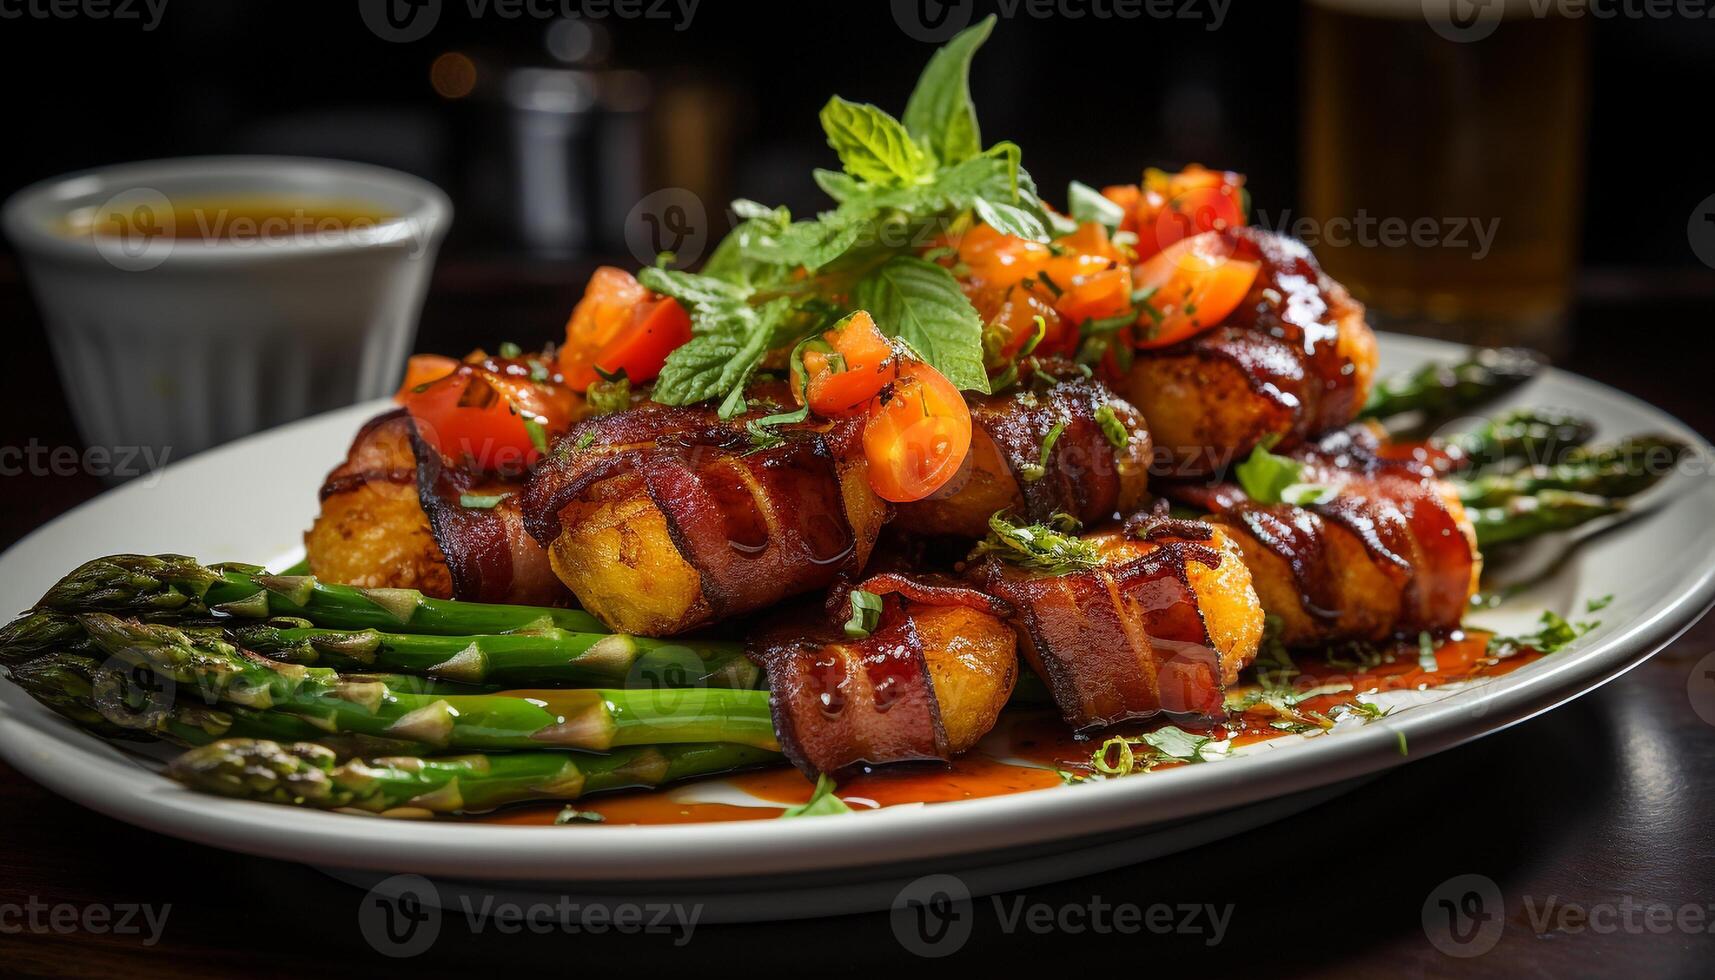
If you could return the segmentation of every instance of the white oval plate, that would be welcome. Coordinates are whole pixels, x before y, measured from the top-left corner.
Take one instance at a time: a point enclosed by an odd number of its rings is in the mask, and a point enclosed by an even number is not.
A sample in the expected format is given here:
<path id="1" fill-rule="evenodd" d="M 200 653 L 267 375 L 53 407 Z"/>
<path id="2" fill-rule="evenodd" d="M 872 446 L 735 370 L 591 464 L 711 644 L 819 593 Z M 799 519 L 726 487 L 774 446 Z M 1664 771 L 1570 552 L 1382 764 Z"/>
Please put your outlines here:
<path id="1" fill-rule="evenodd" d="M 1613 594 L 1598 627 L 1567 649 L 1491 680 L 1395 712 L 1381 721 L 1200 765 L 1136 777 L 998 797 L 786 822 L 560 828 L 382 820 L 215 798 L 186 791 L 153 771 L 150 762 L 80 732 L 8 684 L 0 684 L 0 756 L 53 791 L 106 814 L 153 830 L 238 851 L 371 872 L 403 872 L 494 881 L 566 883 L 609 892 L 698 892 L 794 881 L 858 890 L 918 869 L 1032 864 L 1032 881 L 1088 873 L 1104 862 L 1085 859 L 1094 841 L 1156 834 L 1165 842 L 1153 849 L 1107 846 L 1110 865 L 1209 838 L 1194 827 L 1229 833 L 1248 824 L 1216 813 L 1246 807 L 1252 824 L 1314 801 L 1334 787 L 1510 726 L 1586 692 L 1632 667 L 1684 630 L 1715 599 L 1715 480 L 1708 479 L 1711 448 L 1681 423 L 1629 396 L 1577 376 L 1551 371 L 1509 401 L 1575 409 L 1599 422 L 1602 437 L 1653 431 L 1677 435 L 1698 447 L 1691 462 L 1640 501 L 1628 522 L 1609 533 L 1590 533 L 1568 554 L 1568 538 L 1542 542 L 1526 562 L 1566 555 L 1553 574 L 1499 610 L 1473 615 L 1475 624 L 1525 630 L 1544 607 L 1579 619 L 1588 599 Z M 297 556 L 323 474 L 342 458 L 353 431 L 382 407 L 377 402 L 323 415 L 229 445 L 103 495 L 41 528 L 0 556 L 0 611 L 22 610 L 57 577 L 87 558 L 117 552 L 178 552 L 202 558 L 284 564 Z M 1459 347 L 1389 335 L 1382 340 L 1384 371 L 1460 355 Z M 776 905 L 754 915 L 793 915 Z"/>

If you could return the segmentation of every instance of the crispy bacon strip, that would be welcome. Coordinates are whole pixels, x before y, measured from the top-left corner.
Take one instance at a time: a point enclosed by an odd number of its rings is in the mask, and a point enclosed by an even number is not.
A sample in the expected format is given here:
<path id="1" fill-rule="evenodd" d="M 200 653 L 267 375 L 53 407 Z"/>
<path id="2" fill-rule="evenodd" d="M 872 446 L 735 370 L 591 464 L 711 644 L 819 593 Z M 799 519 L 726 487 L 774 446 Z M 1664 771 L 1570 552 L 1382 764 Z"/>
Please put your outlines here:
<path id="1" fill-rule="evenodd" d="M 1115 546 L 1104 565 L 1059 575 L 1028 571 L 992 558 L 972 571 L 988 590 L 1018 609 L 1016 623 L 1028 662 L 1047 683 L 1068 724 L 1080 730 L 1151 717 L 1162 712 L 1220 717 L 1227 673 L 1237 670 L 1224 665 L 1206 624 L 1187 566 L 1194 562 L 1215 570 L 1221 565 L 1223 554 L 1203 541 L 1153 534 L 1150 541 L 1131 541 Z"/>
<path id="2" fill-rule="evenodd" d="M 521 501 L 524 481 L 475 471 L 451 461 L 417 435 L 414 425 L 412 431 L 419 499 L 451 573 L 454 598 L 472 601 L 564 606 L 570 594 L 554 574 L 545 551 L 525 530 Z M 465 497 L 501 497 L 492 507 L 465 506 Z"/>
<path id="3" fill-rule="evenodd" d="M 1329 537 L 1332 526 L 1351 534 L 1400 595 L 1398 619 L 1386 633 L 1452 629 L 1461 622 L 1481 560 L 1456 500 L 1427 461 L 1390 454 L 1371 428 L 1361 426 L 1328 434 L 1314 444 L 1287 453 L 1304 464 L 1304 481 L 1336 487 L 1337 493 L 1329 503 L 1305 507 L 1257 504 L 1231 482 L 1213 485 L 1162 484 L 1161 491 L 1170 498 L 1228 518 L 1288 565 L 1305 612 L 1332 628 L 1353 599 L 1344 592 L 1349 579 L 1333 557 Z M 1335 630 L 1327 638 L 1341 638 Z"/>
<path id="4" fill-rule="evenodd" d="M 758 449 L 744 425 L 751 416 L 721 421 L 712 406 L 671 407 L 648 402 L 630 410 L 589 419 L 575 426 L 531 477 L 523 499 L 526 527 L 541 545 L 550 546 L 562 533 L 561 511 L 599 487 L 604 495 L 624 496 L 640 488 L 666 518 L 674 546 L 698 574 L 709 621 L 764 607 L 786 597 L 829 586 L 840 573 L 856 571 L 868 550 L 854 530 L 842 475 L 861 462 L 859 421 L 850 419 L 829 427 L 783 426 L 776 429 L 783 442 Z"/>
<path id="5" fill-rule="evenodd" d="M 837 774 L 859 766 L 950 759 L 956 749 L 949 741 L 917 618 L 926 608 L 958 606 L 1000 616 L 1007 610 L 1002 602 L 950 580 L 922 578 L 890 573 L 869 578 L 855 587 L 882 596 L 884 605 L 877 626 L 866 639 L 852 639 L 843 633 L 849 589 L 835 590 L 841 601 L 830 600 L 824 609 L 802 604 L 753 634 L 749 642 L 750 656 L 768 672 L 773 720 L 785 754 L 805 775 Z"/>

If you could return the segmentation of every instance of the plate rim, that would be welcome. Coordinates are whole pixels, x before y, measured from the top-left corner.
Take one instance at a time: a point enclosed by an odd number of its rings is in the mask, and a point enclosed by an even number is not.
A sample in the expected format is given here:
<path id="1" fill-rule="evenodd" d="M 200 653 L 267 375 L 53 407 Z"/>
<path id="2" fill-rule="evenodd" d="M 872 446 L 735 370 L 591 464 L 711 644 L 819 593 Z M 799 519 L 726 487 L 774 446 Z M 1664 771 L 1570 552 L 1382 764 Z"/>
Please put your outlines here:
<path id="1" fill-rule="evenodd" d="M 9 682 L 0 688 L 0 755 L 23 774 L 76 803 L 147 829 L 244 853 L 351 868 L 484 877 L 491 880 L 681 881 L 755 874 L 790 874 L 862 867 L 883 853 L 888 863 L 951 857 L 1135 828 L 1210 813 L 1403 765 L 1512 726 L 1590 692 L 1640 663 L 1694 624 L 1715 601 L 1715 552 L 1700 557 L 1687 583 L 1648 606 L 1638 617 L 1569 656 L 1545 658 L 1474 688 L 1353 729 L 1308 740 L 1286 752 L 1261 752 L 1207 766 L 1174 768 L 1140 780 L 1111 780 L 1074 787 L 864 812 L 840 821 L 739 822 L 567 829 L 414 821 L 403 834 L 397 822 L 206 796 L 167 781 L 115 746 L 88 734 L 36 704 Z M 305 418 L 168 466 L 168 475 L 221 465 L 265 440 L 374 409 L 376 402 Z M 1710 458 L 1715 449 L 1689 426 L 1643 400 L 1581 375 L 1552 368 L 1546 375 L 1652 417 Z M 119 495 L 144 489 L 132 483 L 103 493 L 33 531 L 0 554 L 1 571 L 26 547 L 77 523 Z M 1383 346 L 1418 360 L 1452 357 L 1464 347 L 1434 339 L 1377 334 Z M 1402 734 L 1409 754 L 1398 752 Z"/>

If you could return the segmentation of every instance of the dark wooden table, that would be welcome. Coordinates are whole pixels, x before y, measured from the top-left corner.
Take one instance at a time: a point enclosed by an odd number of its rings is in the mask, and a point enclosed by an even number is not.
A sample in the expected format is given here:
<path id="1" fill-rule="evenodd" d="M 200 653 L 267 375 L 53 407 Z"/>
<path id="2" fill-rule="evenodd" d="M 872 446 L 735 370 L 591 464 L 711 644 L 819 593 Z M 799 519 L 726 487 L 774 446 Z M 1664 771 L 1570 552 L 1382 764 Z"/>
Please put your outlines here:
<path id="1" fill-rule="evenodd" d="M 974 931 L 950 964 L 1071 971 L 1116 967 L 1151 972 L 1187 964 L 1216 977 L 1255 970 L 1274 973 L 1707 976 L 1715 956 L 1715 770 L 1715 728 L 1693 710 L 1694 691 L 1715 706 L 1715 617 L 1600 692 L 1477 743 L 1416 761 L 1325 805 L 1247 834 L 1138 866 L 974 903 Z M 640 976 L 707 971 L 807 975 L 929 965 L 902 949 L 886 913 L 769 925 L 700 927 L 683 947 L 665 935 L 468 933 L 460 917 L 448 918 L 432 951 L 417 960 L 386 960 L 365 941 L 358 922 L 362 893 L 306 867 L 227 853 L 132 828 L 61 800 L 0 765 L 0 975 L 373 976 L 377 969 L 464 973 L 540 969 L 559 975 L 598 971 Z M 1631 298 L 1585 303 L 1567 366 L 1637 393 L 1715 435 L 1715 406 L 1700 358 L 1682 356 L 1711 314 L 1708 298 Z M 0 478 L 0 545 L 101 489 L 93 477 L 47 475 Z M 456 339 L 462 323 L 483 323 L 485 335 L 539 336 L 542 319 L 525 307 L 496 315 L 495 290 L 470 288 L 443 275 L 425 334 Z M 1077 909 L 1158 904 L 1233 907 L 1224 935 L 1101 931 Z M 5 395 L 0 445 L 76 444 L 50 376 Z M 171 907 L 157 941 L 77 926 L 55 930 L 52 922 L 128 904 Z M 1494 913 L 1499 940 L 1482 956 L 1458 960 L 1439 951 L 1430 936 L 1477 926 L 1462 910 Z M 1006 928 L 1019 903 L 1045 906 L 1075 928 Z M 0 307 L 13 323 L 34 321 L 26 301 L 0 274 Z M 1500 902 L 1473 908 L 1464 874 L 1489 879 Z M 13 363 L 47 363 L 38 337 L 26 332 Z M 560 286 L 542 285 L 543 308 L 560 301 Z M 1633 347 L 1645 325 L 1655 336 L 1648 352 Z"/>

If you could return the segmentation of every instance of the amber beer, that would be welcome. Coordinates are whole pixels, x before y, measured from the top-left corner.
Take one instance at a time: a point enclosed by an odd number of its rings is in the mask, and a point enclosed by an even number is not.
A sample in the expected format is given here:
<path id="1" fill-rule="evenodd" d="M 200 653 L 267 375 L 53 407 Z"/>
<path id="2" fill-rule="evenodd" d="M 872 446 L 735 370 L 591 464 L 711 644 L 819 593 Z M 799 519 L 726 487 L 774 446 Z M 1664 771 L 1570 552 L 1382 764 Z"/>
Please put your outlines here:
<path id="1" fill-rule="evenodd" d="M 1554 3 L 1460 0 L 1310 0 L 1307 16 L 1304 69 L 1307 122 L 1303 142 L 1303 199 L 1309 228 L 1330 230 L 1316 250 L 1326 268 L 1369 305 L 1376 325 L 1466 342 L 1526 344 L 1551 349 L 1560 347 L 1577 242 L 1587 78 L 1586 20 L 1554 15 Z M 1359 220 L 1371 221 L 1369 235 L 1349 233 Z M 1402 241 L 1396 231 L 1415 224 L 1420 233 Z M 1493 231 L 1484 249 L 1474 222 Z M 1397 234 L 1376 240 L 1387 226 Z"/>

